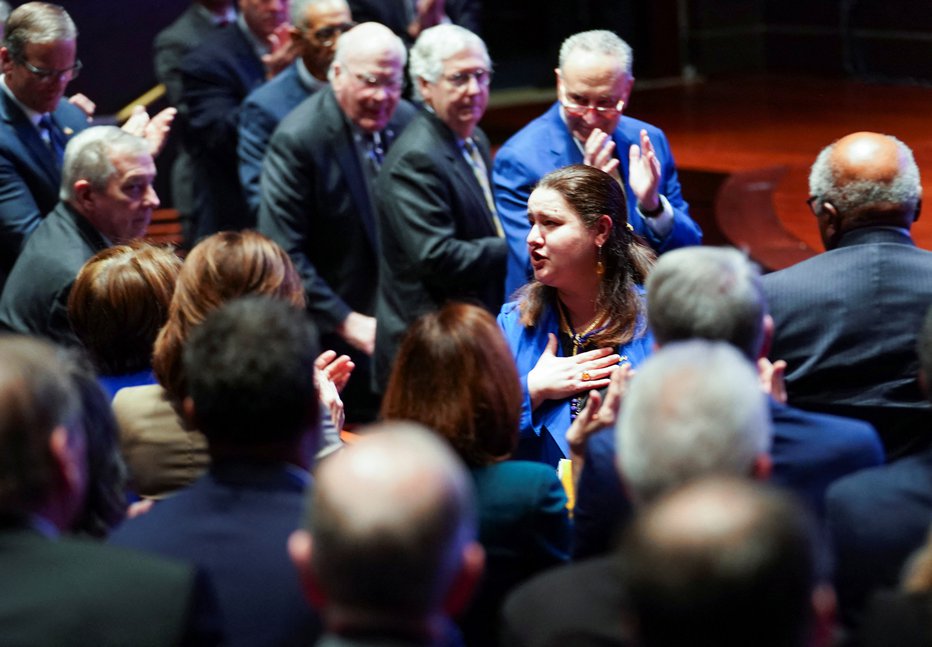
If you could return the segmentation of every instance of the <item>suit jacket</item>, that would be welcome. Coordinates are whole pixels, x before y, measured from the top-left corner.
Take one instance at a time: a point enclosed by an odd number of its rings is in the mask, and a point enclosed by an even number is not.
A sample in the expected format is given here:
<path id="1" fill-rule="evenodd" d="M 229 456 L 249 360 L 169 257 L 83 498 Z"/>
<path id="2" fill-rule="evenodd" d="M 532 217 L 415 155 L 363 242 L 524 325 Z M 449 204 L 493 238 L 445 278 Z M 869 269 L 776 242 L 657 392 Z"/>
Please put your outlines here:
<path id="1" fill-rule="evenodd" d="M 507 599 L 503 609 L 502 647 L 559 647 L 563 645 L 578 647 L 615 647 L 631 644 L 630 637 L 622 622 L 625 601 L 617 555 L 608 555 L 570 564 L 541 574 L 516 589 Z"/>
<path id="2" fill-rule="evenodd" d="M 920 593 L 909 593 L 889 591 L 883 591 L 872 599 L 861 628 L 856 638 L 851 644 L 857 647 L 932 647 L 932 593 L 927 591 Z"/>
<path id="3" fill-rule="evenodd" d="M 306 481 L 286 466 L 225 461 L 213 463 L 208 473 L 190 487 L 155 505 L 149 513 L 127 521 L 111 535 L 111 543 L 194 563 L 207 573 L 216 590 L 229 646 L 308 645 L 320 634 L 319 620 L 304 600 L 297 574 L 288 556 L 286 545 L 290 533 L 297 528 L 302 512 Z"/>
<path id="4" fill-rule="evenodd" d="M 0 298 L 0 325 L 15 332 L 44 336 L 55 342 L 72 346 L 81 346 L 79 341 L 72 330 L 67 312 L 67 300 L 72 286 L 80 269 L 93 255 L 109 246 L 107 242 L 87 220 L 65 203 L 59 203 L 39 225 L 27 241 L 20 256 L 16 262 Z"/>
<path id="5" fill-rule="evenodd" d="M 258 214 L 261 198 L 260 181 L 263 161 L 269 142 L 275 129 L 284 117 L 312 94 L 313 90 L 303 82 L 298 72 L 299 58 L 294 63 L 273 78 L 250 93 L 242 104 L 239 116 L 238 141 L 239 176 L 250 212 L 255 218 Z"/>
<path id="6" fill-rule="evenodd" d="M 882 465 L 884 457 L 882 446 L 875 430 L 862 421 L 806 412 L 769 399 L 769 410 L 773 427 L 773 441 L 771 451 L 773 466 L 771 482 L 793 492 L 819 518 L 824 517 L 826 489 L 838 479 L 863 469 Z M 574 558 L 581 558 L 603 553 L 610 550 L 618 530 L 632 514 L 631 504 L 624 492 L 615 467 L 615 430 L 607 429 L 592 436 L 587 445 L 585 465 L 579 479 L 574 517 Z"/>
<path id="7" fill-rule="evenodd" d="M 200 238 L 222 230 L 235 230 L 255 226 L 255 220 L 249 214 L 240 184 L 237 165 L 237 130 L 240 105 L 247 95 L 265 80 L 265 69 L 252 44 L 236 23 L 209 33 L 200 46 L 186 56 L 181 63 L 182 83 L 182 102 L 186 115 L 185 146 L 192 156 L 195 169 L 194 201 L 196 226 L 195 237 Z"/>
<path id="8" fill-rule="evenodd" d="M 197 3 L 192 2 L 178 18 L 156 35 L 153 47 L 155 73 L 157 79 L 166 86 L 166 92 L 169 103 L 175 107 L 180 103 L 182 92 L 182 82 L 180 68 L 183 58 L 201 43 L 204 38 L 215 28 L 211 20 Z"/>
<path id="9" fill-rule="evenodd" d="M 61 168 L 35 127 L 23 111 L 4 91 L 0 90 L 0 288 L 11 270 L 27 237 L 35 230 L 41 219 L 57 205 L 61 181 Z M 53 121 L 62 131 L 65 139 L 87 127 L 88 123 L 85 114 L 63 99 L 51 115 Z"/>
<path id="10" fill-rule="evenodd" d="M 379 289 L 376 313 L 377 327 L 374 363 L 380 391 L 386 385 L 396 349 L 407 327 L 420 315 L 439 308 L 447 301 L 473 301 L 496 313 L 502 302 L 501 284 L 505 268 L 506 242 L 496 235 L 494 220 L 480 185 L 453 132 L 433 113 L 422 111 L 388 153 L 377 182 L 381 244 Z M 478 128 L 474 136 L 488 169 L 490 162 L 488 140 Z"/>
<path id="11" fill-rule="evenodd" d="M 919 454 L 906 457 L 887 465 L 863 471 L 840 480 L 829 488 L 826 501 L 828 526 L 835 555 L 835 586 L 843 620 L 851 627 L 859 622 L 861 613 L 872 592 L 880 588 L 897 587 L 902 568 L 911 554 L 925 543 L 932 516 L 932 448 Z"/>
<path id="12" fill-rule="evenodd" d="M 411 39 L 407 31 L 411 16 L 409 6 L 410 0 L 349 0 L 352 15 L 355 21 L 360 23 L 370 21 L 378 22 L 387 26 L 400 37 L 410 44 Z M 447 0 L 445 4 L 445 12 L 453 23 L 464 27 L 479 35 L 481 24 L 481 0 Z"/>
<path id="13" fill-rule="evenodd" d="M 691 218 L 679 184 L 674 159 L 665 135 L 659 128 L 630 117 L 622 117 L 612 137 L 620 163 L 619 172 L 624 181 L 628 204 L 628 220 L 636 233 L 645 238 L 656 251 L 661 252 L 680 247 L 700 244 L 702 239 L 701 229 Z M 508 296 L 529 280 L 530 272 L 526 239 L 529 229 L 527 218 L 527 201 L 534 186 L 545 174 L 567 165 L 582 163 L 583 155 L 561 117 L 559 103 L 555 103 L 547 112 L 531 122 L 507 141 L 497 153 L 493 173 L 496 204 L 509 243 L 509 260 L 505 289 Z M 673 230 L 663 238 L 657 237 L 647 225 L 637 206 L 637 200 L 628 183 L 628 151 L 631 145 L 639 143 L 641 129 L 647 130 L 661 166 L 662 175 L 659 193 L 667 198 L 674 211 Z"/>
<path id="14" fill-rule="evenodd" d="M 486 565 L 482 583 L 460 623 L 468 645 L 493 645 L 497 639 L 501 604 L 506 594 L 517 585 L 538 573 L 569 560 L 570 525 L 566 508 L 566 497 L 562 484 L 553 469 L 540 463 L 525 461 L 508 461 L 470 469 L 475 487 L 479 521 L 479 540 L 486 552 Z"/>
<path id="15" fill-rule="evenodd" d="M 546 462 L 555 467 L 560 459 L 570 456 L 565 434 L 571 425 L 570 398 L 559 400 L 547 400 L 532 412 L 527 384 L 527 375 L 536 365 L 547 345 L 549 333 L 558 334 L 560 327 L 557 311 L 550 307 L 546 308 L 536 326 L 528 328 L 520 322 L 519 302 L 506 303 L 498 317 L 498 322 L 514 357 L 523 392 L 522 411 L 519 429 L 519 445 L 513 457 Z M 636 369 L 652 352 L 653 336 L 646 328 L 630 342 L 617 348 L 617 353 L 625 358 Z"/>
<path id="16" fill-rule="evenodd" d="M 215 604 L 205 580 L 187 566 L 87 541 L 68 538 L 49 539 L 32 530 L 6 527 L 0 531 L 0 568 L 5 586 L 0 587 L 0 632 L 3 644 L 11 647 L 37 645 L 48 647 L 119 647 L 127 645 L 146 647 L 220 644 L 220 629 Z"/>
<path id="17" fill-rule="evenodd" d="M 873 226 L 845 233 L 837 248 L 763 277 L 763 287 L 776 326 L 770 357 L 787 361 L 786 382 L 789 402 L 795 406 L 828 411 L 865 419 L 873 423 L 885 441 L 924 435 L 932 423 L 932 406 L 920 392 L 917 379 L 919 364 L 914 346 L 926 311 L 932 301 L 932 252 L 917 249 L 906 230 Z"/>

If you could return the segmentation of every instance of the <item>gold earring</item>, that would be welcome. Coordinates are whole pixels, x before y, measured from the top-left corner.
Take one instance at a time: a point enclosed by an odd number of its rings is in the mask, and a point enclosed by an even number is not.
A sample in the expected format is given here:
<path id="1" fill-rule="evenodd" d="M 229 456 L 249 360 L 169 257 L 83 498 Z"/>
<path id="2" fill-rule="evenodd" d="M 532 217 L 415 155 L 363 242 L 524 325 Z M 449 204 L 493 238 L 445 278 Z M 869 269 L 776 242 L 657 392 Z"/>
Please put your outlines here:
<path id="1" fill-rule="evenodd" d="M 602 260 L 602 247 L 600 244 L 597 248 L 597 261 L 595 271 L 596 275 L 601 278 L 605 272 L 605 268 L 604 264 Z"/>

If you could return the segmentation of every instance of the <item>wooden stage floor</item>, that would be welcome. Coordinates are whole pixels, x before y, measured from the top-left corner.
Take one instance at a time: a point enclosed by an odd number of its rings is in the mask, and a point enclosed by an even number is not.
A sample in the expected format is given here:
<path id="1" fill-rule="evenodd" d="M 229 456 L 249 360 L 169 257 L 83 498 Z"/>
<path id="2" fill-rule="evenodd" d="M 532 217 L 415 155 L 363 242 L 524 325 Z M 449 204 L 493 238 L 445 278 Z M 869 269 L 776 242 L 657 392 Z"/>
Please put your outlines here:
<path id="1" fill-rule="evenodd" d="M 660 87 L 636 87 L 626 113 L 657 125 L 666 131 L 675 155 L 686 199 L 690 202 L 693 215 L 705 229 L 708 244 L 731 244 L 748 249 L 752 257 L 766 269 L 779 269 L 823 250 L 814 219 L 804 202 L 808 196 L 808 169 L 820 150 L 835 139 L 855 131 L 868 130 L 895 135 L 913 149 L 927 192 L 932 189 L 932 88 L 869 84 L 851 81 L 793 77 L 755 76 L 726 78 Z M 547 104 L 490 108 L 483 125 L 497 144 L 543 110 Z M 932 250 L 932 213 L 918 221 L 912 230 L 919 246 Z"/>

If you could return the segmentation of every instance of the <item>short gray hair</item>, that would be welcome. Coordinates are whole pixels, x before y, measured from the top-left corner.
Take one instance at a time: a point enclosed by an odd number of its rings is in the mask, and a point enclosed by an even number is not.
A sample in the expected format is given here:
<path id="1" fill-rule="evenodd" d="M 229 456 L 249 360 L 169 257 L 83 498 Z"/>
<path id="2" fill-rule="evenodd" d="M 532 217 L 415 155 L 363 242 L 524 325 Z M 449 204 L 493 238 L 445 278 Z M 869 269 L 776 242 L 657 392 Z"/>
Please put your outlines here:
<path id="1" fill-rule="evenodd" d="M 5 24 L 3 43 L 13 59 L 22 59 L 27 44 L 43 44 L 61 41 L 76 40 L 78 32 L 74 23 L 64 8 L 58 5 L 42 2 L 29 2 L 18 7 L 11 12 Z"/>
<path id="2" fill-rule="evenodd" d="M 62 172 L 62 182 L 59 196 L 62 201 L 71 202 L 75 201 L 74 184 L 79 180 L 87 180 L 95 190 L 103 190 L 116 169 L 112 162 L 112 158 L 119 153 L 134 155 L 150 154 L 147 142 L 141 138 L 126 132 L 115 126 L 93 126 L 76 135 L 69 141 L 65 150 Z"/>
<path id="3" fill-rule="evenodd" d="M 290 0 L 289 5 L 289 13 L 291 24 L 300 29 L 304 29 L 308 27 L 307 16 L 307 11 L 309 7 L 318 5 L 335 4 L 339 4 L 348 7 L 346 0 Z"/>
<path id="4" fill-rule="evenodd" d="M 411 50 L 409 76 L 417 98 L 421 98 L 418 86 L 418 79 L 421 78 L 430 83 L 436 82 L 442 74 L 444 61 L 467 49 L 477 49 L 483 53 L 486 67 L 491 68 L 491 61 L 485 43 L 478 35 L 463 27 L 452 24 L 441 24 L 423 31 L 419 36 Z"/>
<path id="5" fill-rule="evenodd" d="M 830 202 L 841 213 L 847 213 L 881 204 L 891 204 L 896 205 L 908 211 L 914 211 L 918 205 L 922 192 L 919 170 L 911 150 L 904 142 L 892 136 L 884 135 L 896 143 L 899 155 L 905 163 L 901 164 L 899 171 L 890 183 L 877 180 L 857 180 L 841 184 L 835 172 L 831 160 L 837 141 L 823 149 L 819 154 L 811 169 L 809 179 L 809 194 L 818 197 L 821 202 Z"/>
<path id="6" fill-rule="evenodd" d="M 632 380 L 616 428 L 617 466 L 622 477 L 639 503 L 645 503 L 700 476 L 718 474 L 750 476 L 756 457 L 769 451 L 772 431 L 765 395 L 761 391 L 753 365 L 733 347 L 725 343 L 694 340 L 665 346 L 646 361 Z"/>
<path id="7" fill-rule="evenodd" d="M 615 33 L 608 30 L 591 30 L 572 35 L 563 41 L 559 54 L 559 66 L 561 71 L 570 57 L 578 51 L 597 53 L 613 57 L 618 61 L 619 65 L 628 77 L 632 77 L 633 63 L 633 52 L 631 47 Z"/>
<path id="8" fill-rule="evenodd" d="M 763 320 L 768 311 L 758 268 L 743 253 L 733 248 L 695 246 L 674 250 L 661 256 L 650 273 L 646 283 L 649 325 L 659 345 L 696 338 L 727 342 L 738 348 L 749 360 L 757 361 L 763 341 Z"/>

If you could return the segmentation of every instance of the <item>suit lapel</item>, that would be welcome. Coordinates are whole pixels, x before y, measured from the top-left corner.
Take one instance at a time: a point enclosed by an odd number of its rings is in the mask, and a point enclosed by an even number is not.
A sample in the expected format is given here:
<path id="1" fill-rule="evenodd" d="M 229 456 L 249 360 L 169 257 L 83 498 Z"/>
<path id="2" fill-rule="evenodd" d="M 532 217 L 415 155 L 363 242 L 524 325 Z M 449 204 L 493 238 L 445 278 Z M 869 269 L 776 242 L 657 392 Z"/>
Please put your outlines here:
<path id="1" fill-rule="evenodd" d="M 3 111 L 3 118 L 14 132 L 16 136 L 16 142 L 11 142 L 11 146 L 18 146 L 23 152 L 22 159 L 30 161 L 37 170 L 37 174 L 46 178 L 56 191 L 60 183 L 60 170 L 55 163 L 51 152 L 31 122 L 22 110 L 8 97 L 6 93 L 0 90 L 0 105 Z"/>

